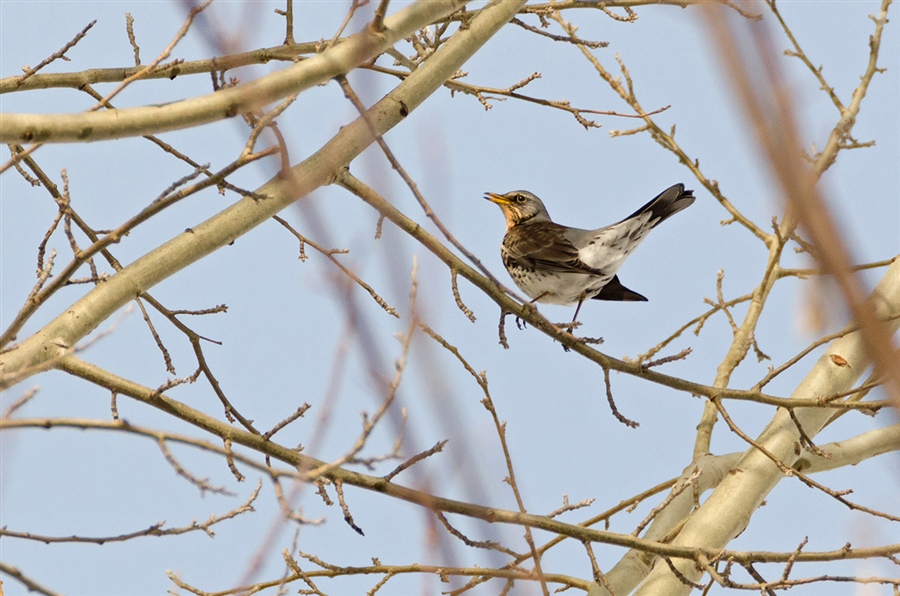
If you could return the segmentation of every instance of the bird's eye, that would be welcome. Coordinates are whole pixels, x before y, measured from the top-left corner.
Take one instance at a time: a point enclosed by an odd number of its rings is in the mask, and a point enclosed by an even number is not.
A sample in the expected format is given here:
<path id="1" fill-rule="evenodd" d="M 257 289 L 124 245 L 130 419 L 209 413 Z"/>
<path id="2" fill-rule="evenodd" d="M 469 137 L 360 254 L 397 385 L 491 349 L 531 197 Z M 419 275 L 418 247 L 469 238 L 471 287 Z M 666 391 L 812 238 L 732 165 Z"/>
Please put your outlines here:
<path id="1" fill-rule="evenodd" d="M 514 198 L 516 202 L 521 203 L 525 202 L 525 196 L 521 194 L 517 194 Z"/>

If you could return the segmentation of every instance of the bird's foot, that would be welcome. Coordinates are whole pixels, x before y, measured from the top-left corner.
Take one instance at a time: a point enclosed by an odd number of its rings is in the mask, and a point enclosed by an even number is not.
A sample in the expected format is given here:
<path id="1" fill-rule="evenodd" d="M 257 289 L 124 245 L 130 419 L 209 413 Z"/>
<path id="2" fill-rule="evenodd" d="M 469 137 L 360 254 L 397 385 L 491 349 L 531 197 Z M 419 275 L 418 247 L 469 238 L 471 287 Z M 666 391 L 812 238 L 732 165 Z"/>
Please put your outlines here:
<path id="1" fill-rule="evenodd" d="M 582 323 L 577 321 L 573 321 L 568 323 L 555 324 L 555 327 L 559 330 L 569 335 L 578 343 L 593 345 L 603 344 L 603 338 L 578 337 L 572 333 L 576 328 L 580 327 Z M 571 351 L 569 347 L 563 344 L 563 348 L 566 352 Z"/>
<path id="2" fill-rule="evenodd" d="M 572 321 L 568 323 L 558 323 L 554 324 L 555 327 L 563 331 L 567 332 L 571 334 L 574 330 L 582 325 L 582 323 L 578 321 Z"/>
<path id="3" fill-rule="evenodd" d="M 566 323 L 557 323 L 553 324 L 556 329 L 571 336 L 574 340 L 578 341 L 578 338 L 572 333 L 577 327 L 581 326 L 581 322 L 573 320 L 573 321 Z M 570 348 L 565 344 L 561 342 L 561 346 L 565 352 L 569 352 Z"/>
<path id="4" fill-rule="evenodd" d="M 517 315 L 515 320 L 517 326 L 521 331 L 527 327 L 527 322 L 519 317 Z M 528 309 L 532 311 L 537 314 L 539 313 L 536 307 L 533 302 L 527 302 L 522 304 L 523 308 Z"/>
<path id="5" fill-rule="evenodd" d="M 581 337 L 573 336 L 575 341 L 575 342 L 583 344 L 594 345 L 598 345 L 604 342 L 603 338 L 595 338 Z M 572 351 L 566 344 L 561 344 L 565 352 Z"/>

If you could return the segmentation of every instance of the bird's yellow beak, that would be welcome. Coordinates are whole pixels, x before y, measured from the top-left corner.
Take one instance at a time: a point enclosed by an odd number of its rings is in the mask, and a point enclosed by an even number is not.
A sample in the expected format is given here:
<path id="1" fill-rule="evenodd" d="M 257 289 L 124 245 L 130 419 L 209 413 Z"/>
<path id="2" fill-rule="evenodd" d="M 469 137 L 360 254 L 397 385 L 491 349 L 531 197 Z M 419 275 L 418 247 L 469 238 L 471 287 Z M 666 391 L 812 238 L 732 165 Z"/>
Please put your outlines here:
<path id="1" fill-rule="evenodd" d="M 507 231 L 515 224 L 515 209 L 513 206 L 513 201 L 505 196 L 489 192 L 485 192 L 485 199 L 497 204 L 500 208 L 507 222 Z"/>
<path id="2" fill-rule="evenodd" d="M 496 194 L 497 193 L 485 192 L 485 199 L 495 203 L 501 206 L 505 206 L 510 204 L 511 202 L 509 199 L 502 195 Z"/>

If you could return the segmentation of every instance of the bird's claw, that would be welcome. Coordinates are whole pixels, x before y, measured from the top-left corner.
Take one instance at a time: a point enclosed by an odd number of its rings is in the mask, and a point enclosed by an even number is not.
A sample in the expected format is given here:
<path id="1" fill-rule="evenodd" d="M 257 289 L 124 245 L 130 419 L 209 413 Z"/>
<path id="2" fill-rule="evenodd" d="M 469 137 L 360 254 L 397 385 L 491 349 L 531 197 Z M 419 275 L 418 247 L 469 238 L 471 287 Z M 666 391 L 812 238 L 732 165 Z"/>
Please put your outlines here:
<path id="1" fill-rule="evenodd" d="M 527 328 L 527 322 L 516 315 L 516 323 L 517 327 L 521 330 Z M 531 302 L 526 302 L 522 304 L 522 308 L 528 309 L 535 313 L 538 313 L 537 307 Z"/>
<path id="2" fill-rule="evenodd" d="M 582 325 L 582 323 L 577 321 L 573 321 L 569 323 L 556 324 L 555 327 L 559 330 L 569 335 L 578 343 L 592 345 L 603 344 L 603 338 L 578 337 L 571 332 Z M 562 344 L 563 350 L 567 352 L 571 349 L 564 344 Z"/>
<path id="3" fill-rule="evenodd" d="M 574 330 L 582 325 L 582 323 L 578 321 L 572 321 L 568 323 L 557 323 L 553 325 L 563 331 L 565 331 L 571 334 Z"/>

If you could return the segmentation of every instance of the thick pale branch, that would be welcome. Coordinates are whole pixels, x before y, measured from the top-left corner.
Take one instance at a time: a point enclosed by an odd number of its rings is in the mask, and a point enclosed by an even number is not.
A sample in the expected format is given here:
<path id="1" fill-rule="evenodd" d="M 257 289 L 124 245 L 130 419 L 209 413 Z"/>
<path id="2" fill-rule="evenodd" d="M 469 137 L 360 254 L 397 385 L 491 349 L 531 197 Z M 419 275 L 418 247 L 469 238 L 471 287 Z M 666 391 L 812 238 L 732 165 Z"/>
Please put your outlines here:
<path id="1" fill-rule="evenodd" d="M 784 476 L 768 456 L 751 447 L 734 467 L 741 472 L 726 477 L 687 522 L 672 544 L 715 549 L 723 548 L 748 525 L 755 510 Z M 862 334 L 856 331 L 833 342 L 791 396 L 803 399 L 849 390 L 870 364 Z M 755 442 L 780 461 L 794 466 L 800 456 L 794 449 L 800 438 L 797 426 L 787 412 L 782 409 Z M 871 297 L 881 319 L 900 313 L 900 260 L 891 265 Z M 671 595 L 686 594 L 689 590 L 666 566 L 658 565 L 636 593 L 641 596 L 661 594 Z M 829 420 L 828 410 L 820 408 L 805 408 L 794 411 L 808 437 L 814 437 Z M 695 565 L 675 560 L 674 565 L 685 577 L 695 581 L 702 574 Z M 900 324 L 896 319 L 889 322 L 891 332 L 895 332 Z"/>
<path id="2" fill-rule="evenodd" d="M 431 0 L 415 3 L 384 20 L 385 31 L 375 32 L 368 28 L 318 55 L 249 83 L 223 90 L 204 96 L 158 106 L 147 106 L 112 111 L 74 114 L 3 114 L 3 125 L 0 129 L 0 143 L 60 142 L 80 142 L 113 139 L 188 128 L 228 118 L 264 107 L 287 96 L 327 81 L 337 75 L 344 74 L 381 53 L 400 39 L 435 20 L 450 14 L 465 5 L 466 0 Z"/>
<path id="3" fill-rule="evenodd" d="M 822 453 L 827 453 L 831 457 L 823 457 L 811 452 L 805 452 L 794 464 L 794 468 L 807 474 L 822 472 L 850 465 L 855 465 L 866 460 L 888 452 L 900 450 L 900 424 L 894 424 L 887 427 L 879 428 L 845 440 L 818 446 Z"/>

